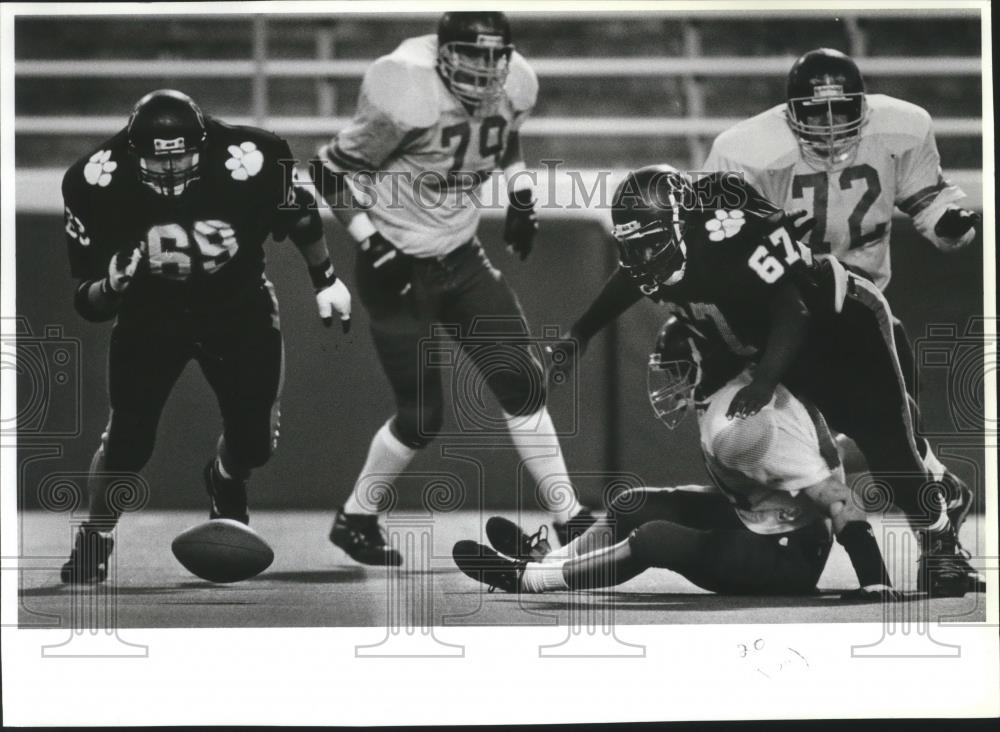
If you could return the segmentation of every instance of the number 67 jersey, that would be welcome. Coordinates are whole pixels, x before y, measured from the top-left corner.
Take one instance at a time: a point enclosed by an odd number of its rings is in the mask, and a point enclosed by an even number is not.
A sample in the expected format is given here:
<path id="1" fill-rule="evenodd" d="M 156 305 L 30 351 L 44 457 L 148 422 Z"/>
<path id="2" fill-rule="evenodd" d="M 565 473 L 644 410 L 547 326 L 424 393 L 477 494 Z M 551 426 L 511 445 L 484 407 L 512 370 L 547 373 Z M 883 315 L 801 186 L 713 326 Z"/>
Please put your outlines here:
<path id="1" fill-rule="evenodd" d="M 365 207 L 378 231 L 406 254 L 419 257 L 442 256 L 473 238 L 479 225 L 479 209 L 475 196 L 482 183 L 499 168 L 511 134 L 517 132 L 536 102 L 537 78 L 525 59 L 516 51 L 512 54 L 503 93 L 471 114 L 444 84 L 437 71 L 438 43 L 434 34 L 404 40 L 395 51 L 376 60 L 365 73 L 354 120 L 320 151 L 323 164 L 336 172 L 351 174 L 358 202 Z"/>
<path id="2" fill-rule="evenodd" d="M 919 106 L 885 95 L 867 94 L 868 115 L 855 156 L 831 169 L 816 169 L 801 155 L 798 143 L 787 123 L 784 103 L 733 126 L 718 136 L 704 165 L 707 170 L 737 171 L 745 176 L 747 182 L 768 199 L 788 210 L 805 209 L 817 222 L 806 241 L 814 253 L 831 253 L 847 264 L 862 271 L 883 290 L 891 277 L 889 244 L 893 211 L 897 207 L 912 219 L 919 232 L 943 250 L 956 244 L 935 235 L 934 226 L 946 208 L 964 198 L 964 192 L 944 179 L 929 114 Z"/>
<path id="3" fill-rule="evenodd" d="M 260 292 L 264 279 L 265 252 L 263 246 L 269 237 L 284 239 L 313 199 L 305 189 L 294 186 L 279 161 L 292 159 L 286 141 L 258 128 L 228 125 L 206 117 L 207 139 L 198 164 L 200 176 L 183 194 L 174 197 L 161 195 L 140 182 L 124 129 L 70 166 L 61 184 L 65 206 L 66 234 L 72 275 L 79 280 L 98 280 L 106 275 L 113 255 L 140 247 L 145 257 L 121 304 L 118 317 L 127 319 L 145 314 L 165 316 L 182 311 L 201 316 L 232 311 Z"/>

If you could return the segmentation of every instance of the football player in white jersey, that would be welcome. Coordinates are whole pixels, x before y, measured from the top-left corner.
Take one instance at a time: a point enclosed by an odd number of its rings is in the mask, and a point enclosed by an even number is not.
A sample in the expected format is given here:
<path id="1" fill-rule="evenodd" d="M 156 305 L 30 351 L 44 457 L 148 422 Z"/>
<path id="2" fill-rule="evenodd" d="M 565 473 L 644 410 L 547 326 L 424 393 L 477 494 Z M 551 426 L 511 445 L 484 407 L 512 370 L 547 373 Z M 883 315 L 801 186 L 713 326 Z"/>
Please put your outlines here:
<path id="1" fill-rule="evenodd" d="M 533 193 L 520 150 L 519 129 L 535 104 L 538 85 L 534 71 L 512 45 L 508 20 L 500 12 L 450 12 L 441 17 L 437 34 L 406 39 L 394 52 L 375 61 L 365 73 L 355 118 L 320 152 L 321 164 L 314 172 L 324 196 L 358 245 L 357 288 L 370 316 L 374 345 L 396 398 L 397 413 L 376 433 L 354 489 L 336 515 L 330 540 L 360 563 L 400 565 L 400 553 L 386 546 L 377 521 L 379 488 L 405 470 L 415 454 L 440 432 L 443 416 L 442 369 L 422 362 L 421 341 L 426 341 L 435 322 L 448 325 L 464 356 L 471 359 L 501 406 L 513 444 L 538 485 L 540 498 L 564 541 L 585 530 L 595 519 L 567 488 L 566 470 L 552 421 L 545 406 L 545 381 L 541 365 L 527 345 L 530 335 L 518 300 L 477 239 L 480 211 L 471 195 L 499 169 L 505 173 L 509 202 L 503 239 L 523 260 L 530 252 L 537 227 Z M 455 405 L 456 413 L 470 405 Z"/>
<path id="2" fill-rule="evenodd" d="M 810 232 L 806 241 L 815 253 L 832 253 L 853 271 L 866 277 L 884 290 L 891 277 L 890 240 L 893 213 L 896 208 L 911 217 L 917 230 L 943 252 L 967 246 L 975 237 L 979 214 L 960 206 L 966 194 L 944 177 L 929 114 L 917 105 L 882 94 L 866 94 L 863 78 L 855 62 L 839 51 L 821 48 L 802 55 L 788 74 L 787 101 L 734 126 L 717 136 L 704 166 L 708 170 L 739 171 L 763 197 L 806 218 L 800 225 Z M 917 439 L 927 470 L 947 487 L 951 522 L 958 529 L 973 504 L 971 491 L 938 460 L 924 438 Z M 899 320 L 894 321 L 894 341 L 908 392 L 913 395 L 914 360 L 909 340 Z"/>
<path id="3" fill-rule="evenodd" d="M 870 601 L 897 599 L 867 517 L 846 486 L 836 447 L 821 415 L 779 385 L 771 402 L 753 416 L 731 420 L 726 413 L 735 395 L 752 380 L 744 359 L 738 365 L 725 350 L 716 348 L 694 328 L 673 315 L 661 330 L 649 364 L 649 398 L 658 417 L 673 430 L 693 405 L 698 413 L 700 440 L 706 464 L 719 490 L 699 486 L 631 489 L 614 498 L 608 514 L 576 540 L 553 553 L 542 533 L 530 538 L 505 518 L 493 517 L 486 528 L 491 542 L 502 554 L 468 540 L 454 547 L 455 562 L 470 577 L 509 592 L 537 592 L 586 589 L 623 583 L 654 566 L 674 570 L 705 590 L 726 594 L 800 594 L 814 592 L 832 547 L 832 534 L 847 549 L 861 585 L 851 596 Z"/>

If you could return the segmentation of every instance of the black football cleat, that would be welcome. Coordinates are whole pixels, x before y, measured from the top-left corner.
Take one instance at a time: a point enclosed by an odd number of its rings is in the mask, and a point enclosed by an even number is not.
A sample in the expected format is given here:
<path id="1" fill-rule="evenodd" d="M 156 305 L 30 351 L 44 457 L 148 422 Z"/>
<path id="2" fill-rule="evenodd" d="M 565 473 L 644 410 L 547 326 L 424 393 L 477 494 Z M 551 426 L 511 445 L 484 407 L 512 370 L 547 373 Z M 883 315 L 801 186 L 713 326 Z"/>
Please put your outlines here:
<path id="1" fill-rule="evenodd" d="M 525 566 L 525 562 L 502 556 L 489 547 L 470 540 L 463 540 L 456 543 L 453 548 L 453 559 L 460 570 L 474 580 L 488 585 L 488 591 L 492 592 L 498 588 L 508 593 L 520 593 L 520 582 Z"/>
<path id="2" fill-rule="evenodd" d="M 234 520 L 249 525 L 249 518 L 247 504 L 247 480 L 236 478 L 226 479 L 221 476 L 215 466 L 215 457 L 206 466 L 203 473 L 207 492 L 211 500 L 209 520 L 224 518 Z"/>
<path id="3" fill-rule="evenodd" d="M 947 505 L 946 509 L 949 520 L 957 535 L 974 505 L 974 493 L 963 480 L 950 471 L 946 471 L 941 481 L 945 488 L 945 494 L 947 498 Z"/>
<path id="4" fill-rule="evenodd" d="M 953 528 L 949 527 L 946 531 L 935 533 L 925 540 L 927 544 L 919 560 L 918 571 L 918 591 L 927 593 L 931 598 L 961 597 L 970 592 L 985 592 L 985 578 L 968 563 L 968 553 L 960 548 Z"/>
<path id="5" fill-rule="evenodd" d="M 330 541 L 345 552 L 353 560 L 365 565 L 382 566 L 400 566 L 403 562 L 402 555 L 395 549 L 387 546 L 377 515 L 355 514 L 346 514 L 341 507 L 337 511 L 329 537 Z"/>
<path id="6" fill-rule="evenodd" d="M 565 546 L 573 540 L 584 533 L 598 520 L 592 515 L 588 509 L 583 508 L 565 523 L 553 522 L 553 524 L 560 546 Z"/>
<path id="7" fill-rule="evenodd" d="M 77 533 L 74 547 L 68 560 L 61 568 L 60 576 L 62 583 L 75 584 L 102 583 L 106 580 L 108 572 L 108 561 L 114 547 L 114 540 L 110 533 L 103 533 L 92 528 L 81 527 Z"/>
<path id="8" fill-rule="evenodd" d="M 486 533 L 492 547 L 500 553 L 512 558 L 524 561 L 541 562 L 546 555 L 553 550 L 547 539 L 548 527 L 543 524 L 535 534 L 529 536 L 515 523 L 503 517 L 493 516 L 486 523 Z"/>

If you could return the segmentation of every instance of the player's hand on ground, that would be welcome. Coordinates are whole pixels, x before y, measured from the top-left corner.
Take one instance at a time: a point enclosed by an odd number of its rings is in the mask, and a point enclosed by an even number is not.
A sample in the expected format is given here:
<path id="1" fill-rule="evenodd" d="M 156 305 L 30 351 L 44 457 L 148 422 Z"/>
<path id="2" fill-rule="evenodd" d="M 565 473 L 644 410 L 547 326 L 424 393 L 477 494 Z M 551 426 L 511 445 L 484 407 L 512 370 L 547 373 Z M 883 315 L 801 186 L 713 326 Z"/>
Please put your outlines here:
<path id="1" fill-rule="evenodd" d="M 538 223 L 532 191 L 528 189 L 522 189 L 511 193 L 505 221 L 504 240 L 510 252 L 519 255 L 521 261 L 525 260 L 532 250 L 534 241 L 538 228 Z"/>
<path id="2" fill-rule="evenodd" d="M 360 245 L 361 253 L 365 257 L 381 283 L 385 286 L 401 295 L 405 295 L 412 287 L 412 258 L 402 252 L 377 231 Z"/>
<path id="3" fill-rule="evenodd" d="M 759 381 L 753 381 L 737 392 L 731 402 L 726 415 L 729 418 L 746 418 L 754 415 L 770 402 L 773 397 L 775 387 Z"/>
<path id="4" fill-rule="evenodd" d="M 873 603 L 888 603 L 899 602 L 904 599 L 904 594 L 890 586 L 881 584 L 877 585 L 870 585 L 848 592 L 842 593 L 841 599 L 845 601 Z"/>
<path id="5" fill-rule="evenodd" d="M 116 293 L 121 293 L 125 291 L 134 277 L 143 258 L 143 254 L 139 246 L 130 251 L 126 249 L 116 253 L 110 260 L 107 279 L 108 287 Z"/>
<path id="6" fill-rule="evenodd" d="M 975 212 L 967 209 L 955 207 L 945 211 L 935 225 L 935 234 L 940 237 L 948 239 L 961 239 L 968 231 L 981 224 L 981 217 Z"/>
<path id="7" fill-rule="evenodd" d="M 587 346 L 587 342 L 569 333 L 562 336 L 560 340 L 553 344 L 545 347 L 547 372 L 548 385 L 557 387 L 566 383 L 576 367 Z"/>

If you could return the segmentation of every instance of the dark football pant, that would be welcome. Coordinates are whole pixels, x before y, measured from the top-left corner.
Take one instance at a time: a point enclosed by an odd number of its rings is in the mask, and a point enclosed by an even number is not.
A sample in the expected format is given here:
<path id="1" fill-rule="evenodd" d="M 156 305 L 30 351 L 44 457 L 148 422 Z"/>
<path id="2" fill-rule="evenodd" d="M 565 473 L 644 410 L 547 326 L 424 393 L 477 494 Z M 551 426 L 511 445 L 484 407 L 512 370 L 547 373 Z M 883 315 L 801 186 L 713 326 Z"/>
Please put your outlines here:
<path id="1" fill-rule="evenodd" d="M 873 480 L 871 487 L 877 491 L 889 490 L 888 498 L 913 521 L 931 523 L 938 518 L 940 486 L 930 480 L 916 442 L 909 395 L 893 337 L 894 319 L 877 287 L 862 277 L 850 275 L 841 314 L 817 320 L 799 358 L 783 382 L 791 390 L 816 406 L 833 429 L 853 439 L 865 457 Z"/>
<path id="2" fill-rule="evenodd" d="M 278 408 L 283 372 L 283 345 L 277 317 L 277 305 L 269 284 L 255 295 L 251 305 L 227 317 L 186 319 L 173 313 L 118 321 L 112 330 L 109 361 L 110 422 L 103 438 L 104 466 L 109 471 L 137 472 L 146 464 L 152 453 L 161 412 L 178 377 L 191 359 L 196 360 L 216 395 L 223 419 L 224 463 L 239 478 L 267 462 L 276 444 L 279 413 Z"/>
<path id="3" fill-rule="evenodd" d="M 588 532 L 596 545 L 581 549 L 600 549 L 596 544 L 612 546 L 628 537 L 627 559 L 612 567 L 612 554 L 604 553 L 569 561 L 570 569 L 563 572 L 573 589 L 619 584 L 652 567 L 669 569 L 680 574 L 701 588 L 721 594 L 800 594 L 813 592 L 824 568 L 832 543 L 830 532 L 823 521 L 789 532 L 770 535 L 757 534 L 746 528 L 723 495 L 670 488 L 640 488 L 621 494 L 611 504 L 607 516 Z"/>
<path id="4" fill-rule="evenodd" d="M 458 429 L 473 434 L 499 428 L 483 401 L 482 384 L 491 391 L 505 412 L 512 415 L 532 415 L 545 405 L 545 381 L 540 361 L 531 353 L 529 333 L 520 304 L 500 271 L 493 267 L 478 241 L 474 239 L 444 257 L 413 258 L 412 288 L 403 296 L 385 286 L 363 256 L 358 258 L 356 276 L 359 297 L 370 315 L 372 336 L 378 357 L 394 392 L 397 412 L 390 426 L 398 439 L 415 450 L 423 447 L 442 429 L 444 402 L 442 376 L 447 378 Z"/>

